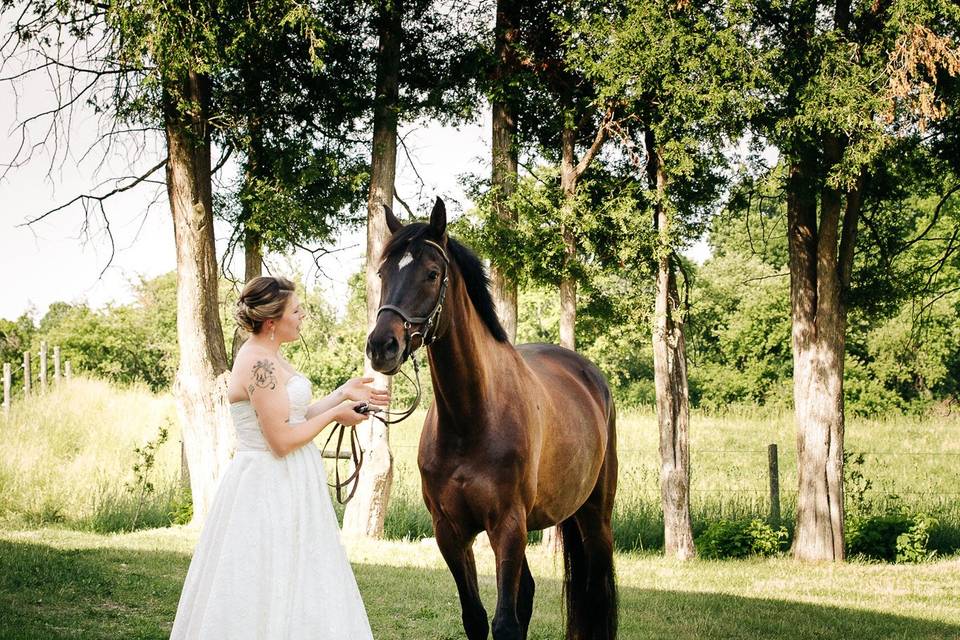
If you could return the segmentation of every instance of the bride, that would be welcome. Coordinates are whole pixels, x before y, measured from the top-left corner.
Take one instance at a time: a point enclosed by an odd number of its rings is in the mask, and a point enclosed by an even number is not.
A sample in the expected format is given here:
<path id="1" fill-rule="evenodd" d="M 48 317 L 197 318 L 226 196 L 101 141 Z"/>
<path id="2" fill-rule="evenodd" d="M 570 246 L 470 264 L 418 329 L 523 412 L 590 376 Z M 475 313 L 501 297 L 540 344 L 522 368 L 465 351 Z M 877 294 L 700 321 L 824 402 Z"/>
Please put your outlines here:
<path id="1" fill-rule="evenodd" d="M 311 404 L 311 383 L 279 355 L 279 344 L 297 339 L 304 316 L 292 283 L 285 278 L 257 277 L 246 284 L 237 305 L 237 320 L 251 335 L 236 356 L 227 395 L 237 435 L 237 453 L 225 471 L 189 567 L 172 630 L 171 639 L 298 639 L 362 640 L 372 638 L 367 616 L 351 568 L 341 544 L 320 451 L 311 441 L 334 421 L 353 426 L 366 418 L 354 409 L 362 402 L 385 406 L 389 400 L 388 392 L 369 387 L 373 379 L 354 378 L 329 395 Z"/>

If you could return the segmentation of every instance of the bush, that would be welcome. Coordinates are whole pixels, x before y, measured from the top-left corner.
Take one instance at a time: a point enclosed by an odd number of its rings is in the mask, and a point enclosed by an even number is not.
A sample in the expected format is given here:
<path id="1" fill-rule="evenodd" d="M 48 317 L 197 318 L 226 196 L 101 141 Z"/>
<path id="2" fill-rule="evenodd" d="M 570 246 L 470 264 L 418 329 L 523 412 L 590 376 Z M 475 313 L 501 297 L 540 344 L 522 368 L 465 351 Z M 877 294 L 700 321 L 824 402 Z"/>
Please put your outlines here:
<path id="1" fill-rule="evenodd" d="M 787 540 L 788 534 L 785 528 L 774 529 L 767 523 L 759 519 L 745 521 L 720 520 L 709 525 L 705 532 L 697 538 L 696 544 L 699 555 L 706 559 L 742 558 L 753 555 L 760 556 L 769 556 L 780 552 Z"/>
<path id="2" fill-rule="evenodd" d="M 936 555 L 936 551 L 929 548 L 930 531 L 938 525 L 937 519 L 921 514 L 913 517 L 913 523 L 908 531 L 899 535 L 896 540 L 896 548 L 897 552 L 896 559 L 897 563 L 918 563 L 928 561 Z"/>
<path id="3" fill-rule="evenodd" d="M 914 563 L 926 561 L 934 557 L 937 552 L 929 548 L 930 533 L 938 524 L 935 518 L 922 514 L 910 515 L 899 509 L 893 508 L 885 513 L 852 519 L 847 524 L 847 534 L 846 538 L 848 555 L 883 561 L 905 563 Z"/>
<path id="4" fill-rule="evenodd" d="M 908 531 L 912 525 L 912 518 L 902 513 L 892 512 L 882 514 L 853 518 L 847 523 L 846 542 L 848 555 L 892 562 L 896 560 L 897 552 L 897 538 Z"/>

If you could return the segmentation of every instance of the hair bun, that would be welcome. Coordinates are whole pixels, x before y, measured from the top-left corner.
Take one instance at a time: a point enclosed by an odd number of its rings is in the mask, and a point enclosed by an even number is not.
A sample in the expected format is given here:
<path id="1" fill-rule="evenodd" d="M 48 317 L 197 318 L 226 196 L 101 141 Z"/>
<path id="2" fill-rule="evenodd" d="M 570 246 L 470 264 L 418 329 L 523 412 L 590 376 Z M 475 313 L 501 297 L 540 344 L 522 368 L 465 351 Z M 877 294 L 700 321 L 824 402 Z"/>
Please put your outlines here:
<path id="1" fill-rule="evenodd" d="M 247 282 L 236 303 L 235 317 L 238 325 L 250 333 L 258 334 L 267 320 L 278 319 L 283 316 L 285 306 L 289 298 L 294 292 L 294 283 L 285 278 L 266 276 L 259 276 Z"/>
<path id="2" fill-rule="evenodd" d="M 249 333 L 254 333 L 257 324 L 254 318 L 250 308 L 241 297 L 236 303 L 235 318 L 239 326 Z"/>

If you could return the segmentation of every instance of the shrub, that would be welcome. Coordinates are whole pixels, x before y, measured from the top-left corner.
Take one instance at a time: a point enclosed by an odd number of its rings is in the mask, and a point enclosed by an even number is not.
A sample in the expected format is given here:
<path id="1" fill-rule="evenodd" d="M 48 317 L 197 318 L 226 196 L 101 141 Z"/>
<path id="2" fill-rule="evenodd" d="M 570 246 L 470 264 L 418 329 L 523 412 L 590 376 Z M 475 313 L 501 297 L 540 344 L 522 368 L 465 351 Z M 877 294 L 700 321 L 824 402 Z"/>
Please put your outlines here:
<path id="1" fill-rule="evenodd" d="M 768 556 L 781 552 L 788 536 L 785 528 L 774 529 L 764 521 L 756 518 L 748 521 L 721 520 L 710 524 L 706 530 L 696 541 L 697 550 L 701 557 L 709 559 L 741 558 L 753 555 Z"/>
<path id="2" fill-rule="evenodd" d="M 891 511 L 883 514 L 851 518 L 847 524 L 846 541 L 848 555 L 892 562 L 896 560 L 897 552 L 897 537 L 908 532 L 913 523 L 911 518 L 903 513 Z"/>
<path id="3" fill-rule="evenodd" d="M 938 524 L 936 518 L 923 514 L 909 515 L 902 508 L 892 507 L 885 513 L 865 517 L 853 518 L 847 523 L 847 553 L 852 556 L 898 563 L 915 563 L 927 561 L 936 555 L 936 551 L 929 548 L 930 533 Z"/>
<path id="4" fill-rule="evenodd" d="M 896 543 L 896 562 L 901 563 L 918 563 L 928 561 L 936 555 L 936 551 L 929 549 L 930 530 L 938 525 L 937 520 L 927 515 L 919 514 L 912 518 L 913 523 L 909 530 L 897 536 Z"/>

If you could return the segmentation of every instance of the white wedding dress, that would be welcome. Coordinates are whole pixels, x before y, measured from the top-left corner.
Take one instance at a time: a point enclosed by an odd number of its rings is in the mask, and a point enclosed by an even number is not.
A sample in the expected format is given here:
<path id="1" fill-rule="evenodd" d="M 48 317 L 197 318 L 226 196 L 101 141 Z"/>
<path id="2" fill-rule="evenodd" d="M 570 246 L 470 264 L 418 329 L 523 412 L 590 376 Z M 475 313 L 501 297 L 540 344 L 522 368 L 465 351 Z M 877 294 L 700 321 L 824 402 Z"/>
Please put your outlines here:
<path id="1" fill-rule="evenodd" d="M 189 567 L 170 639 L 361 640 L 372 639 L 366 612 L 340 538 L 320 451 L 312 442 L 281 458 L 275 457 L 265 441 L 252 406 L 247 400 L 230 404 L 237 435 L 237 451 L 222 478 Z M 291 425 L 303 422 L 311 399 L 311 381 L 298 374 L 287 382 Z"/>

